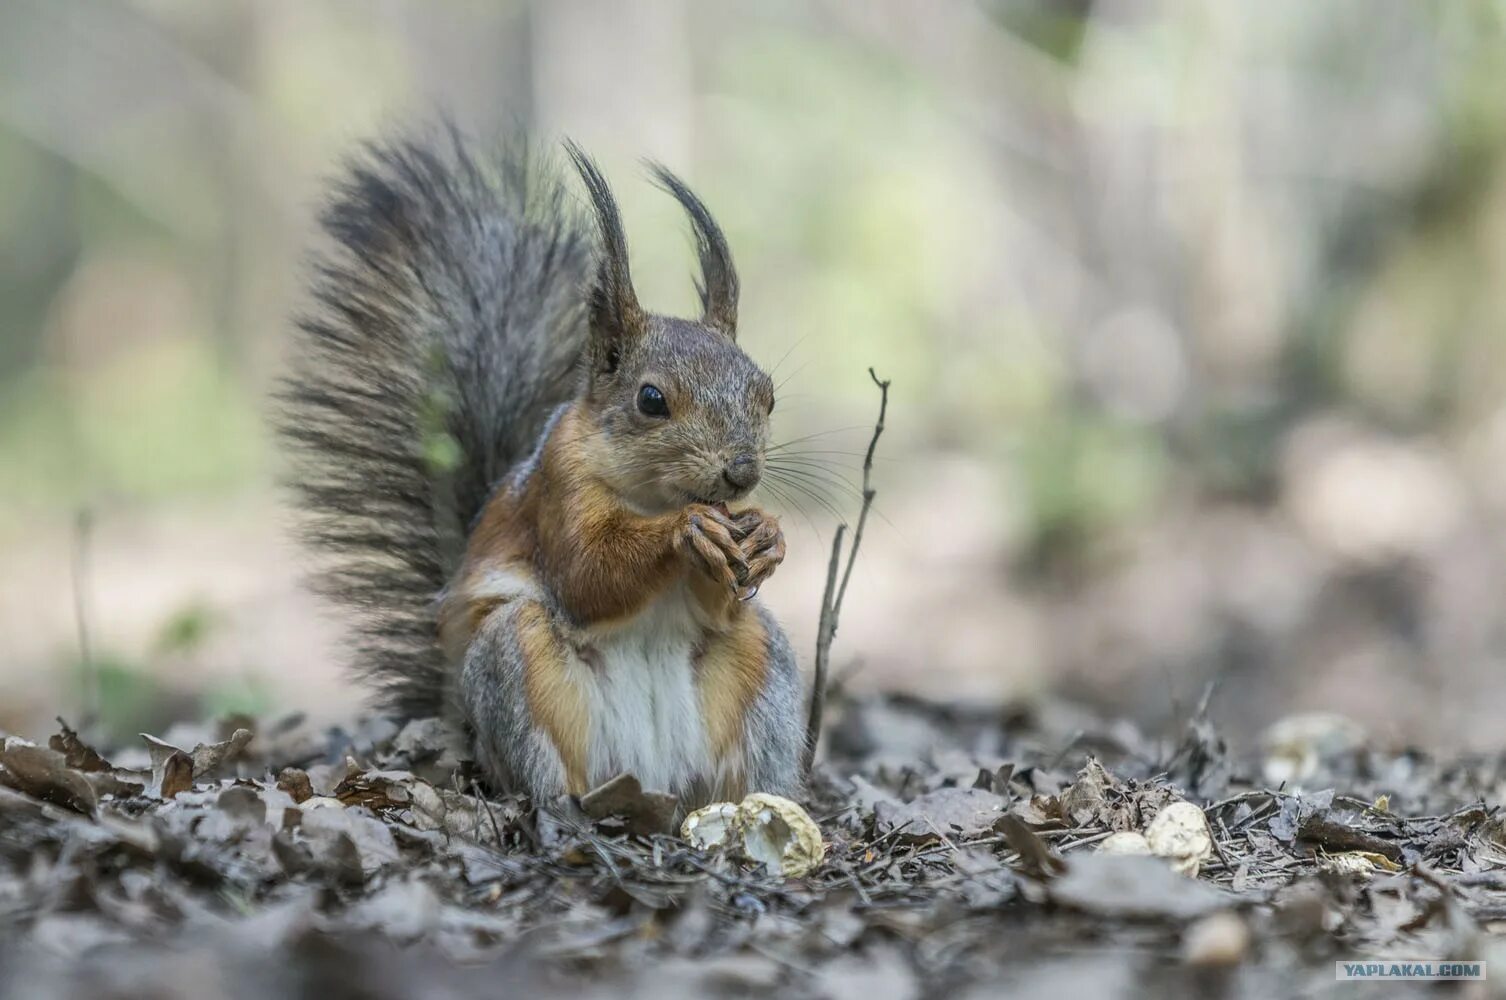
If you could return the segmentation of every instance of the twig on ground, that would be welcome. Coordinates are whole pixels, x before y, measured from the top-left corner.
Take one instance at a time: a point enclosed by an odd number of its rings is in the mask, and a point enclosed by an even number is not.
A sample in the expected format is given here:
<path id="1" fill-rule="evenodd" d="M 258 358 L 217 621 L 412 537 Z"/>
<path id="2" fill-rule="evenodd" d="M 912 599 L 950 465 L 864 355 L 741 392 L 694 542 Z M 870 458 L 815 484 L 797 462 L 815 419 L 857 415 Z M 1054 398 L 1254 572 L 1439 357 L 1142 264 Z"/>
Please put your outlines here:
<path id="1" fill-rule="evenodd" d="M 1090 845 L 1105 840 L 1117 831 L 1111 830 L 1104 830 L 1075 840 L 1065 841 L 1057 845 L 1057 850 L 1063 853 L 1076 848 Z"/>
<path id="2" fill-rule="evenodd" d="M 809 774 L 814 761 L 821 728 L 827 689 L 830 649 L 837 627 L 839 614 L 862 538 L 867 518 L 876 494 L 870 482 L 876 445 L 884 429 L 890 380 L 880 380 L 871 366 L 867 372 L 881 394 L 879 414 L 865 456 L 862 469 L 862 503 L 848 552 L 847 562 L 838 584 L 843 538 L 848 525 L 840 524 L 836 529 L 819 618 L 813 682 L 807 726 L 803 764 L 804 773 Z"/>
<path id="3" fill-rule="evenodd" d="M 491 804 L 483 793 L 477 782 L 473 779 L 470 783 L 470 794 L 483 808 L 491 824 L 498 847 L 503 847 L 505 843 L 500 827 L 492 810 Z M 478 814 L 477 819 L 477 828 L 475 833 L 479 834 L 480 818 Z M 456 782 L 458 786 L 458 777 Z"/>

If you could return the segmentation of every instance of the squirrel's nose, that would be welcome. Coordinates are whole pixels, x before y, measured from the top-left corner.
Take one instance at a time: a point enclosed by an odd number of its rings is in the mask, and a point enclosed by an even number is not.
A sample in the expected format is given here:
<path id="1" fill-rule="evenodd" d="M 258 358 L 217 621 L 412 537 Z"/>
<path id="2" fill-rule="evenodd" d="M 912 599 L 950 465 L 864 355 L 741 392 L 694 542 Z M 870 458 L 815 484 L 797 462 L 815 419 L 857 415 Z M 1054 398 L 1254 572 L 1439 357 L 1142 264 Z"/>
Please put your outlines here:
<path id="1" fill-rule="evenodd" d="M 735 456 L 732 461 L 727 464 L 723 471 L 723 479 L 736 490 L 746 490 L 751 488 L 758 482 L 760 475 L 759 463 L 757 457 L 749 452 Z"/>

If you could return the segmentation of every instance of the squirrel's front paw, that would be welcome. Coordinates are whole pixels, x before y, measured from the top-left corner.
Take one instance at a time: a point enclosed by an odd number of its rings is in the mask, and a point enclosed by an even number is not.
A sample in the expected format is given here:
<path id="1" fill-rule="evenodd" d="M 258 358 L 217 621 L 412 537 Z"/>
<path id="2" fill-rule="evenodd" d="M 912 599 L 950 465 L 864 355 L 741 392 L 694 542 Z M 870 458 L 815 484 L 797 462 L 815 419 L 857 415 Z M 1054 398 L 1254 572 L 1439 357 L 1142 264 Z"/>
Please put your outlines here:
<path id="1" fill-rule="evenodd" d="M 746 573 L 737 580 L 748 596 L 773 574 L 785 556 L 786 544 L 778 519 L 773 515 L 754 508 L 739 513 L 734 520 L 740 539 L 740 549 L 746 563 Z"/>
<path id="2" fill-rule="evenodd" d="M 740 535 L 737 525 L 731 517 L 714 507 L 701 504 L 692 504 L 684 510 L 682 526 L 680 530 L 680 547 L 692 563 L 714 580 L 723 584 L 734 593 L 739 589 L 739 581 L 748 575 L 749 567 L 738 539 Z"/>

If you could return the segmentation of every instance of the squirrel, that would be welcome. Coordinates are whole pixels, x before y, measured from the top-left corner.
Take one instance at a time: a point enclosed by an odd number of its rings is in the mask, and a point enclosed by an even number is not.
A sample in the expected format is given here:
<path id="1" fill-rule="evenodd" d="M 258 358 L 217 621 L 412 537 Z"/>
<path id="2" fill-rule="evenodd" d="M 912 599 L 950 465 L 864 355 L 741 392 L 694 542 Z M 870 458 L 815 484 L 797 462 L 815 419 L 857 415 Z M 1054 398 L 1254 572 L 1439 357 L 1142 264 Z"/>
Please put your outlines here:
<path id="1" fill-rule="evenodd" d="M 543 800 L 581 794 L 624 772 L 679 797 L 682 810 L 759 791 L 789 796 L 801 789 L 802 694 L 796 658 L 782 628 L 755 595 L 785 556 L 779 519 L 745 503 L 764 470 L 775 385 L 736 343 L 739 281 L 725 236 L 701 200 L 665 166 L 649 164 L 655 180 L 688 214 L 699 259 L 700 318 L 672 318 L 643 310 L 633 287 L 623 224 L 611 190 L 596 163 L 571 141 L 564 146 L 588 196 L 594 228 L 568 195 L 564 170 L 520 147 L 479 159 L 453 127 L 440 142 L 406 138 L 368 144 L 350 163 L 321 216 L 332 247 L 316 256 L 310 310 L 298 320 L 301 348 L 282 389 L 278 431 L 290 450 L 306 538 L 329 559 L 317 582 L 353 616 L 358 671 L 378 688 L 384 707 L 403 719 L 440 715 L 459 725 L 491 787 Z"/>

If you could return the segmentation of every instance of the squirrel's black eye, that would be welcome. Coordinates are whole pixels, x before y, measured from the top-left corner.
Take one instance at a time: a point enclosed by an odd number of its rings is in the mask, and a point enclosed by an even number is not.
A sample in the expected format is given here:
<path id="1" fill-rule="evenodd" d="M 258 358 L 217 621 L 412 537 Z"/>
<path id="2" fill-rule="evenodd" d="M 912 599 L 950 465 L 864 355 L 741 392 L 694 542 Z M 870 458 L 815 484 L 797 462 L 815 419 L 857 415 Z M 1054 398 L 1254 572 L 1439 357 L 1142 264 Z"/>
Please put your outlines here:
<path id="1" fill-rule="evenodd" d="M 656 386 L 644 384 L 640 389 L 637 398 L 637 405 L 640 412 L 648 416 L 661 417 L 669 417 L 669 411 L 667 402 L 662 392 Z"/>

